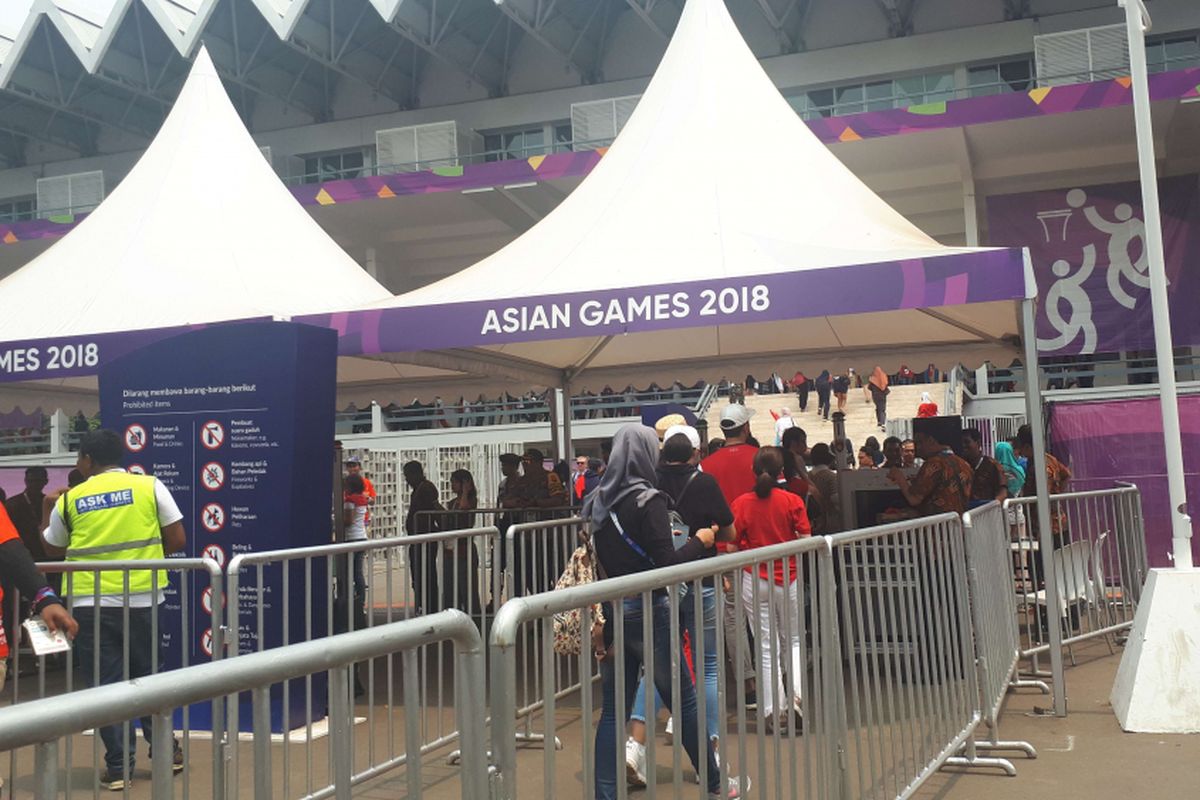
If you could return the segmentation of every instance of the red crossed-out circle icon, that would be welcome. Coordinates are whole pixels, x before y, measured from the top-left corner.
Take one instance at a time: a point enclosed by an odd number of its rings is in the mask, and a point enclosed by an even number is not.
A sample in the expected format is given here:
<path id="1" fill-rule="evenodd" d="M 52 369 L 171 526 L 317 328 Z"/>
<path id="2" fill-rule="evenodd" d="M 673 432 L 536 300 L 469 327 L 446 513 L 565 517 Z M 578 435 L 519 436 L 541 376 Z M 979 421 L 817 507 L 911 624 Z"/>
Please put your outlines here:
<path id="1" fill-rule="evenodd" d="M 215 420 L 210 420 L 204 423 L 200 431 L 200 440 L 203 447 L 210 450 L 215 450 L 221 447 L 225 440 L 226 434 L 224 426 L 219 422 Z"/>
<path id="2" fill-rule="evenodd" d="M 148 445 L 148 436 L 145 427 L 140 424 L 135 423 L 128 426 L 125 431 L 124 438 L 126 448 L 131 452 L 140 452 Z"/>

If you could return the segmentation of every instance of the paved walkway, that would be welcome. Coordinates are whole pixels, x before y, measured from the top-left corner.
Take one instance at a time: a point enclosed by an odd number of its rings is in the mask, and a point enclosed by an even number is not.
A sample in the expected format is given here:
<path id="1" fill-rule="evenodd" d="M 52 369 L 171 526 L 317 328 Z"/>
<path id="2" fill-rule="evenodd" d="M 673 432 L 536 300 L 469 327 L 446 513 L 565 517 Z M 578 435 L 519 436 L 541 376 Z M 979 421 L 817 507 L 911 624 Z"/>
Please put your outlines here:
<path id="1" fill-rule="evenodd" d="M 996 800 L 1012 798 L 1132 798 L 1136 800 L 1177 800 L 1200 797 L 1200 736 L 1169 736 L 1122 733 L 1112 713 L 1108 696 L 1121 654 L 1110 655 L 1102 641 L 1075 648 L 1079 664 L 1067 671 L 1070 715 L 1064 719 L 1038 714 L 1036 708 L 1050 705 L 1050 698 L 1031 689 L 1010 695 L 1001 724 L 1001 738 L 1030 740 L 1040 754 L 1036 760 L 1013 757 L 1019 776 L 1007 777 L 996 771 L 941 771 L 916 795 L 923 800 Z M 297 743 L 286 749 L 279 744 L 272 747 L 273 796 L 284 798 L 285 772 L 289 798 L 323 785 L 329 774 L 328 738 L 310 744 Z M 368 715 L 365 705 L 359 705 L 354 747 L 356 770 L 403 752 L 404 709 L 398 708 L 390 715 L 379 709 Z M 564 748 L 553 755 L 554 778 L 549 797 L 582 797 L 581 755 L 585 737 L 577 704 L 564 699 L 556 715 Z M 456 769 L 444 763 L 448 746 L 423 758 L 420 778 L 423 800 L 450 800 L 461 796 Z M 189 773 L 176 779 L 176 796 L 211 797 L 211 744 L 193 738 Z M 61 784 L 79 797 L 93 797 L 92 737 L 73 737 L 73 769 L 61 774 Z M 31 797 L 34 779 L 31 750 L 25 749 L 12 761 L 0 760 L 0 770 L 8 780 L 3 797 Z M 356 798 L 409 798 L 407 770 L 401 766 L 356 789 Z M 540 797 L 546 753 L 538 747 L 519 750 L 522 797 Z M 675 797 L 669 747 L 658 746 L 658 797 Z M 253 795 L 252 746 L 246 741 L 240 747 L 242 797 Z M 451 716 L 428 709 L 424 720 L 426 741 L 454 727 Z M 772 763 L 782 755 L 789 768 L 796 763 L 796 780 L 805 781 L 806 743 L 800 740 L 789 763 L 787 752 L 765 754 Z M 151 796 L 144 745 L 140 745 L 139 779 L 128 796 L 139 799 Z M 696 796 L 689 765 L 684 757 L 680 797 Z M 752 737 L 743 760 L 753 771 L 760 760 Z M 775 797 L 775 787 L 757 784 L 749 797 Z M 643 789 L 629 792 L 634 800 L 648 796 Z"/>
<path id="2" fill-rule="evenodd" d="M 1068 715 L 1065 719 L 1035 714 L 1035 708 L 1051 705 L 1050 699 L 1029 689 L 1010 695 L 1000 729 L 1002 739 L 1025 739 L 1035 745 L 1040 756 L 1034 760 L 1013 758 L 1019 776 L 1012 778 L 982 773 L 952 774 L 946 770 L 936 776 L 917 795 L 924 800 L 1008 800 L 1012 798 L 1128 798 L 1132 800 L 1180 800 L 1200 797 L 1200 735 L 1126 734 L 1120 729 L 1108 699 L 1122 652 L 1111 656 L 1102 642 L 1075 647 L 1079 666 L 1067 668 Z"/>

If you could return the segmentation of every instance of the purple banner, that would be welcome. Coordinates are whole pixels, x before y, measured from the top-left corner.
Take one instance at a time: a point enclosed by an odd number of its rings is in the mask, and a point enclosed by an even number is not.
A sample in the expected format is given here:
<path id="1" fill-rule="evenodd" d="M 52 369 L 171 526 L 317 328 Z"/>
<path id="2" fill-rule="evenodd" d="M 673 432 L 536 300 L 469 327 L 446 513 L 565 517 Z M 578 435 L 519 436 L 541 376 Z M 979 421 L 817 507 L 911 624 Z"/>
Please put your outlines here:
<path id="1" fill-rule="evenodd" d="M 96 375 L 102 366 L 123 355 L 157 341 L 189 331 L 209 327 L 202 324 L 194 325 L 100 334 L 91 334 L 0 343 L 0 383 Z"/>
<path id="2" fill-rule="evenodd" d="M 1128 76 L 1092 82 L 1034 88 L 1027 91 L 922 104 L 899 109 L 887 109 L 840 117 L 823 118 L 809 121 L 809 127 L 825 143 L 843 142 L 1043 116 L 1127 105 L 1131 103 L 1131 81 Z M 1200 96 L 1200 67 L 1150 75 L 1148 84 L 1152 101 Z"/>
<path id="3" fill-rule="evenodd" d="M 7 223 L 0 221 L 0 245 L 11 245 L 19 242 L 43 239 L 55 239 L 63 236 L 71 230 L 88 215 L 84 213 L 71 216 L 58 216 L 44 220 L 40 219 Z"/>
<path id="4" fill-rule="evenodd" d="M 987 198 L 990 244 L 1029 247 L 1039 288 L 1037 332 L 1039 352 L 1049 355 L 1081 355 L 1154 349 L 1148 270 L 1140 189 L 1136 182 L 1002 196 Z M 1200 316 L 1195 313 L 1196 298 L 1200 295 L 1200 176 L 1192 175 L 1161 180 L 1159 188 L 1173 333 L 1176 346 L 1200 344 Z"/>
<path id="5" fill-rule="evenodd" d="M 1173 565 L 1168 556 L 1172 549 L 1169 495 L 1164 465 L 1165 459 L 1160 407 L 1157 398 L 1080 403 L 1056 403 L 1051 406 L 1051 440 L 1053 452 L 1067 463 L 1074 474 L 1070 489 L 1077 491 L 1111 488 L 1116 480 L 1136 484 L 1141 491 L 1149 566 L 1168 567 Z M 1200 564 L 1200 540 L 1197 536 L 1198 514 L 1200 507 L 1200 396 L 1186 396 L 1179 399 L 1188 504 L 1193 518 L 1192 558 Z"/>
<path id="6" fill-rule="evenodd" d="M 302 205 L 329 205 L 367 199 L 388 199 L 399 196 L 467 190 L 572 177 L 580 177 L 589 173 L 609 149 L 604 147 L 593 150 L 533 156 L 523 159 L 513 159 L 469 165 L 442 167 L 427 171 L 398 173 L 291 187 L 290 191 Z"/>
<path id="7" fill-rule="evenodd" d="M 910 260 L 775 274 L 522 298 L 368 310 L 340 314 L 299 317 L 296 321 L 333 328 L 339 332 L 339 353 L 344 355 L 403 352 L 746 323 L 1018 299 L 1023 296 L 1023 261 L 1020 249 L 1001 249 Z"/>

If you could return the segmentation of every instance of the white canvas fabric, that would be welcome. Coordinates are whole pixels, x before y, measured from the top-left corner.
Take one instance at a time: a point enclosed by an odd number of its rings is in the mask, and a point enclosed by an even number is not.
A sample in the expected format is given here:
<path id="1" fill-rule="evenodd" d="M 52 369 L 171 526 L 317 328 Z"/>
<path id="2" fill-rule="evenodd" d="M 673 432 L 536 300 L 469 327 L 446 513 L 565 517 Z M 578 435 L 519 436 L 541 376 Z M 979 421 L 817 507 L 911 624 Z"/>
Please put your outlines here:
<path id="1" fill-rule="evenodd" d="M 379 305 L 404 306 L 498 298 L 514 298 L 701 279 L 779 273 L 965 252 L 938 244 L 879 198 L 820 142 L 776 88 L 742 38 L 721 0 L 689 0 L 660 66 L 619 137 L 583 183 L 543 220 L 502 250 L 468 269 Z"/>
<path id="2" fill-rule="evenodd" d="M 457 313 L 471 301 L 528 304 L 549 297 L 709 280 L 735 280 L 758 276 L 804 274 L 819 269 L 822 283 L 845 267 L 921 259 L 927 264 L 943 256 L 986 256 L 991 248 L 953 248 L 938 244 L 872 192 L 820 142 L 777 90 L 740 35 L 721 0 L 688 0 L 666 54 L 626 127 L 594 170 L 557 208 L 513 243 L 473 266 L 428 286 L 362 308 L 368 315 L 444 306 L 446 324 L 475 328 L 479 319 Z M 695 327 L 561 338 L 562 334 L 474 348 L 511 358 L 511 363 L 572 370 L 581 365 L 619 375 L 626 369 L 661 376 L 703 375 L 720 365 L 807 351 L 829 355 L 851 351 L 887 363 L 913 358 L 916 350 L 933 349 L 944 362 L 1011 358 L 1019 324 L 1013 301 L 931 303 L 932 309 L 907 308 L 854 314 L 862 283 L 842 278 L 841 300 L 799 309 L 795 319 L 731 324 L 716 318 Z M 421 350 L 417 335 L 394 351 Z M 1016 267 L 1020 257 L 1006 260 L 1005 268 Z"/>
<path id="3" fill-rule="evenodd" d="M 369 303 L 391 296 L 320 228 L 280 182 L 241 122 L 206 51 L 201 49 L 175 104 L 152 144 L 126 177 L 95 211 L 51 248 L 0 283 L 0 342 L 158 328 L 260 317 L 282 318 Z"/>

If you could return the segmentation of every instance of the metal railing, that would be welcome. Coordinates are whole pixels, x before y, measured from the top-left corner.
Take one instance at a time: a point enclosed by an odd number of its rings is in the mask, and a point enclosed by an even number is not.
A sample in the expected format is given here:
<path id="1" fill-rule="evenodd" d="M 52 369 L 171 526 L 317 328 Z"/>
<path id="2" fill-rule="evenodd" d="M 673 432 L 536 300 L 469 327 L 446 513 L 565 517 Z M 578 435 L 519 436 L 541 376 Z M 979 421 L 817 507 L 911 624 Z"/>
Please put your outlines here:
<path id="1" fill-rule="evenodd" d="M 1146 385 L 1157 383 L 1157 362 L 1153 352 L 1142 355 L 1099 354 L 1092 356 L 1043 357 L 1039 359 L 1044 387 L 1048 391 L 1077 388 L 1092 388 L 1098 385 Z M 990 364 L 986 365 L 986 386 L 977 385 L 973 396 L 977 397 L 992 394 L 1000 394 L 1025 391 L 1026 380 L 1024 367 L 1018 362 L 1005 367 Z M 1200 353 L 1178 352 L 1173 359 L 1176 377 L 1182 381 L 1200 379 Z"/>
<path id="2" fill-rule="evenodd" d="M 456 697 L 455 709 L 462 735 L 461 797 L 471 800 L 484 800 L 487 793 L 486 757 L 482 727 L 469 723 L 470 715 L 483 705 L 484 672 L 482 640 L 473 622 L 460 611 L 443 611 L 422 618 L 287 646 L 218 663 L 206 664 L 0 709 L 0 751 L 35 746 L 35 800 L 54 800 L 59 793 L 58 740 L 133 717 L 152 718 L 155 722 L 151 778 L 154 798 L 173 797 L 172 713 L 176 709 L 246 691 L 252 692 L 255 712 L 253 787 L 256 800 L 274 798 L 270 726 L 264 724 L 272 684 L 329 672 L 330 749 L 333 764 L 332 795 L 340 800 L 351 798 L 351 750 L 354 725 L 350 673 L 353 664 L 451 641 L 455 646 Z M 231 762 L 228 785 L 214 784 L 214 797 L 237 797 L 239 776 L 235 762 Z M 411 797 L 421 796 L 420 760 L 413 757 L 407 776 Z M 419 701 L 406 690 L 406 700 Z"/>
<path id="3" fill-rule="evenodd" d="M 467 510 L 456 510 L 452 509 L 419 511 L 414 514 L 414 530 L 433 532 L 464 528 L 459 521 L 468 517 L 475 522 L 469 527 L 495 527 L 505 533 L 512 524 L 519 524 L 569 518 L 578 512 L 578 506 L 555 506 L 546 508 L 534 507 L 506 508 L 479 508 Z M 507 564 L 507 553 L 497 553 L 498 558 L 488 559 L 487 564 L 495 563 L 499 570 L 500 564 Z"/>
<path id="4" fill-rule="evenodd" d="M 285 647 L 297 636 L 308 642 L 336 631 L 372 630 L 405 617 L 420 620 L 450 609 L 465 612 L 479 631 L 487 629 L 499 591 L 499 575 L 494 582 L 478 565 L 478 553 L 488 554 L 498 545 L 499 533 L 492 527 L 238 555 L 228 566 L 229 594 L 239 601 L 228 604 L 229 630 L 251 650 L 263 651 L 266 632 L 282 628 Z M 439 646 L 407 652 L 399 665 L 390 654 L 378 664 L 370 660 L 352 666 L 351 677 L 356 697 L 362 701 L 368 738 L 347 750 L 351 785 L 359 785 L 405 765 L 411 776 L 413 755 L 427 754 L 464 738 L 460 719 L 444 713 L 456 693 L 451 655 Z M 291 782 L 302 775 L 304 796 L 315 799 L 333 796 L 334 783 L 322 785 L 313 767 L 317 754 L 312 720 L 324 701 L 319 684 L 307 679 L 300 688 L 283 681 L 275 699 L 286 709 L 303 705 L 303 725 L 295 737 L 286 734 L 294 725 L 284 725 L 283 762 L 283 795 L 291 796 Z M 230 702 L 230 730 L 238 730 L 238 703 Z M 403 732 L 405 747 L 398 750 L 397 737 Z M 237 771 L 236 751 L 231 759 L 231 769 Z"/>
<path id="5" fill-rule="evenodd" d="M 510 526 L 504 536 L 505 558 L 504 581 L 506 599 L 539 594 L 553 590 L 567 560 L 582 540 L 585 529 L 581 518 L 571 517 L 564 519 L 530 522 Z M 555 656 L 552 649 L 553 636 L 546 637 L 546 631 L 532 632 L 522 629 L 519 634 L 516 649 L 523 678 L 516 689 L 515 719 L 525 721 L 523 730 L 514 734 L 518 741 L 545 743 L 546 739 L 532 728 L 534 714 L 547 708 L 547 687 L 550 687 L 551 700 L 560 699 L 580 690 L 586 679 L 574 660 Z M 560 744 L 552 736 L 548 741 Z"/>
<path id="6" fill-rule="evenodd" d="M 1037 755 L 1033 745 L 1024 741 L 1004 741 L 999 738 L 999 720 L 1008 691 L 1015 686 L 1045 686 L 1040 682 L 1019 680 L 1016 676 L 1020 655 L 1020 649 L 1016 596 L 1012 590 L 1015 580 L 1008 528 L 1004 510 L 1000 504 L 993 502 L 964 514 L 963 520 L 969 592 L 975 638 L 976 668 L 981 696 L 980 701 L 983 720 L 989 731 L 988 740 L 980 742 L 973 738 L 967 742 L 967 756 L 973 759 L 976 749 L 1018 751 L 1033 759 Z"/>
<path id="7" fill-rule="evenodd" d="M 1131 628 L 1148 568 L 1140 492 L 1134 486 L 1124 485 L 1111 489 L 1060 494 L 1049 497 L 1052 548 L 1048 553 L 1037 528 L 1036 498 L 1015 498 L 1005 502 L 1014 570 L 1022 657 L 1029 660 L 1029 674 L 1035 678 L 1051 677 L 1040 669 L 1040 657 L 1050 651 L 1049 625 L 1061 625 L 1063 645 L 1074 663 L 1073 644 L 1103 636 L 1111 648 L 1114 635 Z M 1044 576 L 1052 569 L 1056 590 L 1051 597 L 1045 589 Z M 1065 692 L 1065 687 L 1054 685 L 1054 693 Z"/>
<path id="8" fill-rule="evenodd" d="M 550 405 L 546 397 L 527 397 L 504 400 L 435 404 L 391 408 L 384 411 L 383 422 L 387 430 L 402 430 L 475 427 L 494 425 L 547 422 L 550 416 Z M 672 388 L 631 392 L 620 392 L 609 395 L 585 394 L 571 396 L 572 419 L 579 420 L 637 416 L 645 405 L 667 402 L 681 403 L 696 411 L 699 417 L 707 395 L 711 404 L 710 385 L 695 388 Z M 338 412 L 337 421 L 364 428 L 371 424 L 371 409 L 359 409 L 349 412 Z"/>
<path id="9" fill-rule="evenodd" d="M 652 709 L 656 691 L 672 711 L 676 736 L 669 755 L 675 797 L 693 778 L 713 792 L 731 778 L 763 796 L 816 798 L 909 797 L 943 764 L 1012 768 L 1006 760 L 980 757 L 970 748 L 981 719 L 961 519 L 949 514 L 922 520 L 772 546 L 512 599 L 499 610 L 491 634 L 492 743 L 498 775 L 494 784 L 501 798 L 526 797 L 562 794 L 626 796 L 625 776 L 641 770 L 651 797 L 663 762 L 657 758 L 653 715 L 645 714 L 644 770 L 639 766 L 640 748 L 626 744 L 624 730 L 631 707 L 643 700 Z M 540 776 L 534 760 L 520 758 L 516 743 L 522 700 L 519 688 L 524 637 L 536 638 L 549 664 L 555 615 L 581 609 L 584 632 L 591 630 L 594 604 L 602 604 L 611 634 L 598 671 L 586 636 L 579 656 L 564 656 L 583 689 L 565 717 L 557 704 L 564 697 L 562 671 L 545 672 L 535 724 L 547 741 L 579 722 L 582 771 L 561 768 L 553 747 L 542 748 Z M 698 731 L 712 703 L 707 680 L 711 662 L 694 655 L 691 670 L 680 656 L 685 635 L 693 654 L 723 650 L 723 591 L 705 592 L 705 578 L 722 580 L 731 573 L 746 576 L 734 598 L 736 613 L 756 629 L 759 711 L 750 716 L 741 690 L 746 676 L 735 652 L 735 675 L 728 675 L 725 658 L 715 660 L 716 750 L 705 752 L 710 739 Z M 599 673 L 603 688 L 599 720 L 590 686 Z M 688 608 L 704 625 L 685 625 L 680 612 Z M 645 694 L 632 688 L 641 671 Z M 683 772 L 685 750 L 695 772 Z M 726 695 L 729 686 L 737 687 L 736 701 Z M 597 720 L 593 754 L 589 745 Z"/>
<path id="10" fill-rule="evenodd" d="M 622 668 L 628 654 L 656 653 L 645 661 L 645 702 L 653 707 L 655 688 L 672 709 L 680 710 L 683 697 L 691 694 L 692 720 L 686 710 L 673 715 L 684 733 L 671 749 L 675 795 L 682 795 L 682 752 L 689 727 L 708 714 L 708 692 L 696 693 L 686 665 L 681 664 L 680 610 L 684 601 L 703 606 L 703 579 L 783 557 L 798 557 L 807 562 L 816 558 L 824 543 L 811 540 L 614 578 L 577 587 L 512 599 L 500 609 L 492 630 L 491 643 L 493 749 L 499 774 L 497 784 L 501 798 L 530 797 L 539 791 L 533 778 L 540 778 L 542 796 L 550 797 L 565 790 L 591 799 L 597 774 L 612 772 L 618 797 L 624 797 L 625 753 L 624 723 L 633 704 L 638 670 Z M 572 772 L 559 774 L 554 748 L 544 747 L 541 775 L 528 768 L 519 771 L 515 741 L 517 732 L 519 655 L 524 637 L 537 637 L 550 652 L 554 615 L 582 608 L 585 641 L 578 657 L 559 656 L 574 661 L 581 685 L 589 685 L 598 675 L 587 633 L 592 626 L 591 606 L 603 602 L 613 631 L 611 657 L 616 668 L 600 667 L 611 674 L 603 696 L 626 698 L 625 709 L 609 722 L 608 735 L 620 739 L 607 751 L 615 761 L 602 764 L 586 747 L 595 718 L 592 691 L 580 692 L 583 792 L 579 792 Z M 752 765 L 745 744 L 757 728 L 758 746 L 764 746 L 765 726 L 748 722 L 744 698 L 739 691 L 737 718 L 732 725 L 720 713 L 717 739 L 726 744 L 720 762 L 699 755 L 693 762 L 700 779 L 711 788 L 730 776 L 729 750 L 738 749 L 739 778 L 745 779 Z M 789 738 L 787 749 L 803 746 L 811 759 L 799 767 L 810 785 L 818 774 L 834 774 L 830 748 L 817 746 L 829 736 L 814 733 L 824 707 L 815 702 L 805 709 L 809 736 Z M 542 684 L 541 734 L 548 740 L 556 739 L 558 728 L 556 705 L 560 688 L 549 678 Z M 722 638 L 722 626 L 698 625 L 692 651 L 703 654 L 711 637 Z M 718 660 L 718 708 L 726 707 L 724 659 Z M 646 764 L 655 765 L 656 737 L 647 732 Z M 707 685 L 705 659 L 696 659 L 696 684 Z M 820 693 L 807 677 L 801 695 L 812 698 Z M 792 610 L 791 623 L 802 624 L 803 612 Z M 829 761 L 821 770 L 814 768 L 817 757 Z M 776 746 L 783 747 L 777 730 L 773 736 Z M 680 585 L 688 586 L 688 596 L 677 590 Z M 724 604 L 723 595 L 717 592 L 717 605 Z M 694 738 L 688 747 L 700 750 Z M 640 612 L 650 606 L 652 615 Z M 782 761 L 771 761 L 783 770 Z M 757 785 L 763 790 L 761 773 Z"/>
<path id="11" fill-rule="evenodd" d="M 15 456 L 47 453 L 50 449 L 51 433 L 49 427 L 34 429 L 12 429 L 0 431 L 0 456 Z"/>
<path id="12" fill-rule="evenodd" d="M 828 87 L 823 91 L 831 91 L 835 94 L 840 90 L 863 88 L 861 99 L 838 101 L 809 105 L 808 94 L 821 89 L 790 93 L 787 98 L 790 102 L 801 97 L 806 97 L 804 105 L 792 104 L 798 114 L 806 120 L 854 115 L 866 112 L 907 108 L 927 104 L 1002 94 L 1018 94 L 1038 86 L 1056 86 L 1108 80 L 1129 75 L 1128 65 L 1084 71 L 1037 75 L 1031 63 L 1030 73 L 1027 78 L 1009 80 L 1001 79 L 959 87 L 951 87 L 913 92 L 897 91 L 894 83 L 892 93 L 883 96 L 867 97 L 865 91 L 866 84 L 854 84 Z M 1166 58 L 1150 65 L 1150 72 L 1162 72 L 1193 67 L 1200 63 L 1200 57 L 1193 55 Z"/>
<path id="13" fill-rule="evenodd" d="M 1020 656 L 1035 658 L 1050 646 L 1036 640 L 1039 570 L 1056 569 L 1061 602 L 1048 601 L 1047 617 L 1070 627 L 1073 605 L 1081 623 L 1065 632 L 1064 645 L 1110 635 L 1131 625 L 1146 567 L 1139 494 L 1133 486 L 1052 496 L 1053 552 L 1047 555 L 1011 518 L 1031 515 L 1033 498 L 986 505 L 960 518 L 951 514 L 750 550 L 556 591 L 552 584 L 583 529 L 576 517 L 512 525 L 502 539 L 495 527 L 242 555 L 229 564 L 228 632 L 250 652 L 228 660 L 233 672 L 183 670 L 61 697 L 40 688 L 40 699 L 0 711 L 0 747 L 37 745 L 33 761 L 40 797 L 54 797 L 62 739 L 93 725 L 145 715 L 156 721 L 152 780 L 156 798 L 170 789 L 171 712 L 183 708 L 183 769 L 189 769 L 188 704 L 213 699 L 213 793 L 237 798 L 244 758 L 253 753 L 255 797 L 343 798 L 403 765 L 410 797 L 423 793 L 421 756 L 457 741 L 448 778 L 461 774 L 463 797 L 481 797 L 487 765 L 482 732 L 491 723 L 498 798 L 542 796 L 558 796 L 582 776 L 584 798 L 614 766 L 614 796 L 625 796 L 625 723 L 632 708 L 653 709 L 656 693 L 671 711 L 678 732 L 665 760 L 656 753 L 655 716 L 646 712 L 645 770 L 653 797 L 658 765 L 668 766 L 676 797 L 693 778 L 712 788 L 733 779 L 765 796 L 796 798 L 907 798 L 944 764 L 1014 770 L 1007 759 L 980 757 L 979 750 L 1035 751 L 1026 743 L 999 739 L 997 723 Z M 604 604 L 612 645 L 598 669 L 586 634 L 578 656 L 559 655 L 554 640 L 556 615 L 579 608 L 588 632 L 594 604 Z M 49 564 L 48 570 L 83 572 L 164 568 L 207 571 L 214 589 L 208 606 L 219 621 L 222 576 L 215 562 L 170 559 L 163 562 Z M 745 640 L 737 637 L 726 660 L 725 606 L 758 633 L 752 651 L 760 702 L 757 713 L 745 703 Z M 272 731 L 273 707 L 303 678 L 308 715 L 302 731 Z M 429 550 L 430 575 L 450 590 L 429 593 L 410 583 L 416 552 Z M 9 712 L 46 702 L 51 725 L 18 727 Z M 238 691 L 250 691 L 249 751 L 241 744 Z M 323 703 L 330 735 L 318 747 L 311 712 Z M 556 753 L 567 742 L 582 742 L 581 772 Z M 518 583 L 516 566 L 527 559 L 544 582 Z M 213 659 L 221 658 L 222 626 L 213 623 Z M 267 649 L 264 633 L 282 630 L 280 646 Z M 371 579 L 360 588 L 352 575 L 361 564 Z M 553 741 L 533 756 L 519 744 Z M 732 575 L 738 588 L 729 598 L 719 587 Z M 296 614 L 303 620 L 301 643 L 291 638 Z M 79 715 L 68 725 L 65 707 L 78 705 Z M 491 628 L 491 646 L 483 650 L 479 635 Z M 1071 547 L 1091 554 L 1081 568 Z M 66 765 L 71 766 L 72 737 L 65 739 Z M 185 619 L 192 588 L 180 596 Z M 13 750 L 12 766 L 31 769 Z M 367 682 L 358 701 L 355 674 Z M 509 597 L 493 619 L 489 606 Z M 605 711 L 596 714 L 595 682 Z M 490 667 L 490 703 L 482 675 Z M 150 689 L 133 703 L 130 691 Z M 685 772 L 685 751 L 696 770 Z"/>
<path id="14" fill-rule="evenodd" d="M 996 443 L 1005 442 L 1016 437 L 1018 429 L 1026 423 L 1025 415 L 1002 415 L 1000 416 L 962 416 L 962 423 L 964 428 L 973 428 L 981 432 L 981 448 L 985 454 L 994 454 Z"/>
<path id="15" fill-rule="evenodd" d="M 558 153 L 598 149 L 610 145 L 614 140 L 612 136 L 601 139 L 557 141 L 548 144 L 528 145 L 471 152 L 440 158 L 388 164 L 368 164 L 336 170 L 322 170 L 314 173 L 280 176 L 282 181 L 288 186 L 323 183 L 330 181 L 419 172 L 512 160 L 519 160 Z"/>
<path id="16" fill-rule="evenodd" d="M 979 416 L 961 416 L 962 428 L 974 428 L 981 433 L 981 446 L 985 454 L 993 454 L 996 443 L 1008 440 L 1016 436 L 1018 428 L 1025 423 L 1024 415 Z M 889 418 L 885 424 L 887 436 L 894 436 L 903 440 L 911 439 L 913 435 L 913 422 L 911 418 Z"/>
<path id="17" fill-rule="evenodd" d="M 59 657 L 36 657 L 27 646 L 14 646 L 21 638 L 13 624 L 24 616 L 26 602 L 15 593 L 7 598 L 6 629 L 13 631 L 8 641 L 14 643 L 9 678 L 14 708 L 55 698 L 68 699 L 79 696 L 81 686 L 98 686 L 175 671 L 192 665 L 192 647 L 199 642 L 206 659 L 220 660 L 222 654 L 223 574 L 219 564 L 211 559 L 168 558 L 162 560 L 43 562 L 36 565 L 54 587 L 67 583 L 62 592 L 67 608 L 81 625 L 73 648 Z M 212 730 L 218 737 L 223 727 L 223 707 L 214 702 L 209 710 L 181 706 L 177 718 L 166 723 L 165 731 L 182 730 L 183 779 L 188 784 L 195 777 L 190 769 L 191 733 L 195 730 Z M 38 762 L 38 773 L 53 764 L 56 770 L 60 753 L 65 770 L 90 763 L 98 776 L 105 764 L 101 743 L 104 734 L 93 736 L 87 747 L 68 739 L 54 753 L 54 761 Z M 150 571 L 150 595 L 131 604 L 131 572 Z M 136 741 L 132 720 L 151 715 L 131 714 L 109 721 L 121 725 L 111 736 L 118 742 Z M 121 592 L 100 594 L 100 578 L 120 575 Z M 72 592 L 77 578 L 89 576 L 93 590 Z M 214 751 L 212 761 L 214 782 L 220 779 L 220 759 Z M 18 774 L 18 757 L 15 751 L 9 754 L 10 775 Z M 122 756 L 128 764 L 134 755 L 126 749 Z"/>
<path id="18" fill-rule="evenodd" d="M 908 798 L 943 765 L 998 767 L 1014 775 L 1014 768 L 1007 760 L 957 754 L 969 746 L 982 719 L 974 662 L 973 641 L 961 519 L 950 513 L 913 522 L 827 536 L 837 577 L 840 609 L 839 630 L 848 659 L 841 703 L 846 717 L 845 751 L 848 764 L 841 796 L 859 798 Z"/>

